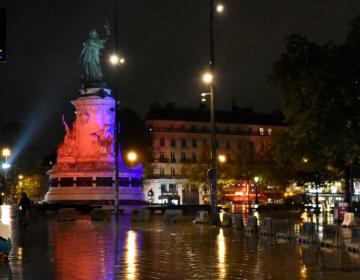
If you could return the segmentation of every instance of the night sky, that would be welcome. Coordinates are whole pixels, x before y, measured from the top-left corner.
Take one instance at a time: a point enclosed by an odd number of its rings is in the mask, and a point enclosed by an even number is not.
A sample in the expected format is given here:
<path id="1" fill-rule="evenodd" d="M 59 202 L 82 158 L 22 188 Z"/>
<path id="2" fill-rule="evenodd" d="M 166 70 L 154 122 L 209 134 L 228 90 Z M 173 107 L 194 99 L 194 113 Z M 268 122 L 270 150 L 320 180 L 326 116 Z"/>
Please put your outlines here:
<path id="1" fill-rule="evenodd" d="M 8 62 L 0 65 L 0 87 L 1 96 L 0 125 L 16 120 L 23 122 L 26 127 L 22 138 L 40 139 L 44 153 L 53 150 L 63 138 L 62 113 L 69 119 L 73 118 L 73 108 L 69 101 L 76 98 L 80 83 L 80 67 L 78 63 L 82 44 L 87 39 L 88 31 L 94 27 L 104 36 L 103 26 L 107 18 L 113 24 L 115 3 L 119 10 L 119 48 L 127 63 L 117 72 L 121 106 L 133 108 L 144 116 L 153 101 L 162 104 L 173 102 L 182 106 L 198 106 L 200 99 L 199 94 L 206 90 L 200 79 L 201 73 L 208 68 L 208 14 L 208 0 L 171 0 L 65 1 L 38 0 L 34 1 L 0 0 L 0 7 L 7 7 L 7 30 Z M 348 24 L 360 11 L 360 0 L 224 0 L 226 11 L 215 19 L 215 49 L 217 77 L 217 100 L 219 108 L 230 108 L 231 99 L 235 98 L 239 106 L 252 106 L 258 111 L 271 111 L 280 107 L 280 100 L 276 93 L 267 88 L 264 81 L 265 76 L 271 69 L 272 64 L 284 49 L 286 35 L 297 32 L 319 42 L 326 42 L 329 38 L 341 43 L 348 30 Z M 110 86 L 115 79 L 111 67 L 104 62 L 103 69 L 106 81 Z M 113 50 L 113 41 L 109 41 L 104 54 L 106 58 Z"/>

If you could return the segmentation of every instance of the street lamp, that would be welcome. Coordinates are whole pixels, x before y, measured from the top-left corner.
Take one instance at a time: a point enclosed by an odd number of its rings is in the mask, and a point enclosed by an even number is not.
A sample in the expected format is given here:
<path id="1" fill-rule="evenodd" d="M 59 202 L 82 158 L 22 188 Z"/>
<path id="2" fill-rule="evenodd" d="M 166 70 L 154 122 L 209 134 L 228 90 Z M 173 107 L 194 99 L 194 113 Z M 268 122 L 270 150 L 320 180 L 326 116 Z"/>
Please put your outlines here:
<path id="1" fill-rule="evenodd" d="M 218 156 L 219 163 L 220 162 L 221 163 L 225 163 L 226 161 L 227 160 L 225 155 L 221 154 Z"/>
<path id="2" fill-rule="evenodd" d="M 258 198 L 258 187 L 259 177 L 257 176 L 254 177 L 255 185 L 255 204 L 257 207 L 259 203 Z"/>
<path id="3" fill-rule="evenodd" d="M 210 71 L 203 75 L 203 81 L 211 88 L 209 93 L 210 97 L 211 131 L 211 168 L 209 171 L 209 177 L 211 184 L 210 188 L 211 196 L 211 222 L 214 226 L 218 223 L 217 202 L 217 185 L 216 166 L 217 162 L 216 155 L 216 141 L 215 118 L 215 93 L 213 84 L 214 78 L 213 74 L 215 65 L 214 45 L 213 30 L 214 14 L 215 8 L 218 13 L 221 13 L 224 9 L 224 5 L 217 5 L 217 7 L 214 6 L 214 0 L 209 0 L 209 8 L 210 12 L 209 25 L 209 42 L 210 58 L 209 56 Z M 206 95 L 201 99 L 204 101 Z"/>
<path id="4" fill-rule="evenodd" d="M 8 148 L 3 148 L 2 151 L 2 155 L 5 159 L 5 163 L 4 161 L 1 166 L 4 171 L 4 190 L 6 190 L 7 186 L 7 171 L 11 166 L 9 162 L 8 163 L 8 158 L 9 158 L 11 154 L 11 150 Z"/>
<path id="5" fill-rule="evenodd" d="M 130 151 L 127 155 L 128 162 L 129 161 L 131 162 L 131 166 L 132 168 L 134 163 L 137 159 L 137 155 L 134 151 Z"/>
<path id="6" fill-rule="evenodd" d="M 119 64 L 123 64 L 125 63 L 125 59 L 116 54 L 112 54 L 109 58 L 110 63 L 114 66 L 115 66 Z"/>

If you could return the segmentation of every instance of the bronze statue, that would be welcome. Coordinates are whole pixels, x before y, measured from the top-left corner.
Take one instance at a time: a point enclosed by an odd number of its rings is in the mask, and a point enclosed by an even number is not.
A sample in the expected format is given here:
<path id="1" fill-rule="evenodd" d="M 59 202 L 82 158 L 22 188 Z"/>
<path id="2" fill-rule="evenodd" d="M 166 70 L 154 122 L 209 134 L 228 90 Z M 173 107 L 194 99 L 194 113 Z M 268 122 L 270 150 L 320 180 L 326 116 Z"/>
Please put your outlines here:
<path id="1" fill-rule="evenodd" d="M 80 62 L 83 71 L 85 82 L 98 82 L 102 81 L 102 74 L 101 65 L 100 61 L 101 51 L 104 47 L 107 40 L 110 35 L 110 27 L 107 22 L 104 26 L 106 34 L 105 39 L 100 39 L 99 35 L 95 29 L 89 32 L 89 38 L 84 45 L 80 55 Z"/>

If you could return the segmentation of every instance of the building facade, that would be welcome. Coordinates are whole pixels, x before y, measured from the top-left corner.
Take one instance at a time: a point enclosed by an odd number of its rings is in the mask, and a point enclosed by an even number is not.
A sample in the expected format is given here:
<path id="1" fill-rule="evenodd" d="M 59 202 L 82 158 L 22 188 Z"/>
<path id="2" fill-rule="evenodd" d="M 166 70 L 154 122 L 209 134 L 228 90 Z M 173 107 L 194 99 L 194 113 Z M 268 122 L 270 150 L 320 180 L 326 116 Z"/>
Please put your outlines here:
<path id="1" fill-rule="evenodd" d="M 152 168 L 152 176 L 146 180 L 144 190 L 150 202 L 165 204 L 169 203 L 176 204 L 201 204 L 206 203 L 209 195 L 208 180 L 206 172 L 209 167 L 211 138 L 210 117 L 209 111 L 205 109 L 189 109 L 160 108 L 148 114 L 146 124 L 152 135 L 152 149 L 153 153 Z M 265 155 L 268 149 L 270 140 L 274 132 L 285 127 L 282 121 L 281 115 L 267 114 L 257 114 L 250 111 L 236 110 L 217 112 L 216 117 L 217 154 L 225 156 L 226 162 L 233 162 L 242 157 L 245 150 L 258 155 Z M 199 175 L 194 179 L 188 176 L 194 173 Z"/>

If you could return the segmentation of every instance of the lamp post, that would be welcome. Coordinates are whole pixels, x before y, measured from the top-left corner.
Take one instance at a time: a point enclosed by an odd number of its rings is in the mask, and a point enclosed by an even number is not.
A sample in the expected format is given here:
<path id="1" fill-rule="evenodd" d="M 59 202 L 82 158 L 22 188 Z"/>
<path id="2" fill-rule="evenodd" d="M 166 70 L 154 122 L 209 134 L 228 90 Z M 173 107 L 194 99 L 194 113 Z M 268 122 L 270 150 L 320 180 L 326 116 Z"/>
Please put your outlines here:
<path id="1" fill-rule="evenodd" d="M 115 113 L 115 123 L 114 127 L 115 143 L 114 147 L 115 153 L 114 151 L 115 171 L 115 192 L 114 205 L 115 215 L 119 215 L 119 176 L 118 178 L 119 170 L 119 111 L 118 89 L 117 80 L 117 71 L 115 71 L 115 84 L 114 89 L 115 109 L 114 107 Z M 124 64 L 126 60 L 118 55 L 118 11 L 116 6 L 115 11 L 115 28 L 114 32 L 115 36 L 115 53 L 110 56 L 109 59 L 110 63 L 116 68 L 119 64 Z"/>
<path id="2" fill-rule="evenodd" d="M 10 164 L 8 162 L 8 158 L 9 158 L 11 154 L 11 150 L 8 148 L 3 148 L 2 151 L 2 155 L 5 159 L 5 162 L 1 164 L 3 165 L 1 166 L 4 171 L 4 189 L 6 192 L 7 186 L 7 171 L 10 167 Z"/>
<path id="3" fill-rule="evenodd" d="M 216 141 L 215 118 L 215 92 L 213 82 L 213 76 L 215 64 L 214 46 L 213 27 L 214 18 L 214 14 L 215 8 L 218 13 L 222 13 L 224 10 L 224 6 L 221 4 L 217 4 L 216 8 L 214 5 L 214 0 L 209 0 L 209 8 L 210 12 L 209 25 L 209 41 L 210 57 L 209 61 L 210 67 L 210 72 L 203 74 L 203 81 L 210 86 L 210 90 L 209 94 L 210 96 L 211 126 L 211 168 L 209 174 L 210 181 L 211 203 L 211 221 L 214 226 L 218 223 L 217 202 L 217 189 L 216 160 Z"/>
<path id="4" fill-rule="evenodd" d="M 254 177 L 255 185 L 255 204 L 257 207 L 259 203 L 258 196 L 258 187 L 259 177 L 257 176 Z"/>

